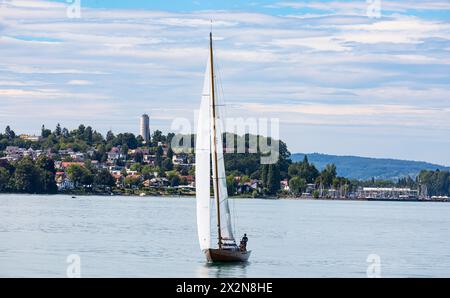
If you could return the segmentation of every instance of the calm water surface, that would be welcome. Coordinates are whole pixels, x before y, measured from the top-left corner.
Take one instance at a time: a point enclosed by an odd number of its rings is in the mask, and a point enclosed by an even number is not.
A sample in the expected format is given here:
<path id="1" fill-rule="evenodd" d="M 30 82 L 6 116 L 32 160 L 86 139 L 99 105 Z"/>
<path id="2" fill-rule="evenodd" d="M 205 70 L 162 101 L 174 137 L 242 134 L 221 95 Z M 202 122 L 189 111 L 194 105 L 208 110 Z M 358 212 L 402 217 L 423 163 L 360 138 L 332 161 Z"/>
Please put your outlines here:
<path id="1" fill-rule="evenodd" d="M 239 237 L 245 232 L 249 235 L 249 247 L 253 252 L 249 263 L 245 265 L 207 265 L 197 243 L 195 207 L 195 198 L 160 198 L 92 197 L 42 196 L 0 195 L 0 277 L 65 277 L 68 264 L 66 260 L 69 255 L 78 254 L 81 259 L 81 276 L 86 277 L 366 277 L 368 254 L 378 254 L 381 259 L 381 275 L 385 277 L 450 277 L 450 203 L 347 202 L 337 201 L 233 200 L 230 207 L 238 214 L 236 226 Z"/>

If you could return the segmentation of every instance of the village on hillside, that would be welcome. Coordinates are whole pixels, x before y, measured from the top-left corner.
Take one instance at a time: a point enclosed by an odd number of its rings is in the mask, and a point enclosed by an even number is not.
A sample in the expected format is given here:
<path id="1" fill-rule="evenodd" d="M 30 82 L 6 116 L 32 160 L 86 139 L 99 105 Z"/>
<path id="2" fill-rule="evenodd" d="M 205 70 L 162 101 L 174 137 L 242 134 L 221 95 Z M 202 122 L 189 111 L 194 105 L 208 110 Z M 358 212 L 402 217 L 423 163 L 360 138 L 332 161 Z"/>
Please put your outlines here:
<path id="1" fill-rule="evenodd" d="M 157 129 L 150 135 L 149 119 L 147 115 L 143 115 L 140 120 L 140 136 L 129 133 L 114 135 L 110 130 L 105 137 L 91 127 L 82 125 L 71 131 L 59 125 L 52 131 L 43 126 L 40 136 L 22 134 L 17 136 L 8 125 L 4 134 L 0 134 L 0 192 L 35 193 L 97 194 L 138 195 L 195 195 L 195 156 L 193 146 L 189 151 L 172 148 L 171 143 L 176 134 L 170 133 L 165 135 Z M 306 157 L 303 161 L 295 163 L 290 160 L 290 154 L 285 144 L 280 140 L 282 150 L 279 161 L 272 165 L 263 165 L 259 163 L 259 154 L 249 150 L 244 154 L 231 153 L 233 148 L 224 148 L 226 169 L 229 173 L 226 178 L 229 195 L 255 198 L 266 197 L 318 199 L 420 200 L 447 201 L 450 188 L 450 176 L 448 172 L 423 171 L 416 179 L 407 177 L 394 181 L 357 181 L 338 176 L 336 167 L 331 164 L 320 171 Z M 435 181 L 445 181 L 444 185 L 437 185 Z"/>

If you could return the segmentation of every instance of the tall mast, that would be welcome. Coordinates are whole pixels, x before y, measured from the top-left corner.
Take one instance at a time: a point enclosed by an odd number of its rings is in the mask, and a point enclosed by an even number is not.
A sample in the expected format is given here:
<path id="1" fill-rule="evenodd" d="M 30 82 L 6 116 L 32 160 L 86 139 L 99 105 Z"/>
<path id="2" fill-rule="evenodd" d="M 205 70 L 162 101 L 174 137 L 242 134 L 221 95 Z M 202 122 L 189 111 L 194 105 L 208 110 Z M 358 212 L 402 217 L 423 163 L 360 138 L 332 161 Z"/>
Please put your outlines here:
<path id="1" fill-rule="evenodd" d="M 219 249 L 223 248 L 222 247 L 221 224 L 220 219 L 220 203 L 219 186 L 218 159 L 217 146 L 216 123 L 216 114 L 215 91 L 214 70 L 213 47 L 212 32 L 210 32 L 210 55 L 211 77 L 211 83 L 212 107 L 213 135 L 213 139 L 214 165 L 213 174 L 215 186 L 215 194 L 217 206 L 217 219 L 218 237 L 218 241 Z"/>

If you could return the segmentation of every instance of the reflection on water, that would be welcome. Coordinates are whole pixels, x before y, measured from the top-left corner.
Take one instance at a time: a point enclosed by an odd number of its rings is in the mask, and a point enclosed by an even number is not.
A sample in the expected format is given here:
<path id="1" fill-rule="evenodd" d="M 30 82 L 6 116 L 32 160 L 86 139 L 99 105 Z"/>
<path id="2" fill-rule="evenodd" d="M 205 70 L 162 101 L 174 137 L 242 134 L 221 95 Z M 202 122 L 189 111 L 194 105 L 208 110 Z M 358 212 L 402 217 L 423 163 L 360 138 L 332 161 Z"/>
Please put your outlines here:
<path id="1" fill-rule="evenodd" d="M 68 255 L 80 256 L 82 277 L 311 277 L 366 277 L 368 256 L 375 254 L 381 258 L 381 275 L 385 277 L 446 277 L 450 275 L 450 236 L 450 203 L 363 202 L 266 200 L 236 200 L 234 216 L 238 221 L 236 235 L 247 233 L 252 254 L 248 264 L 208 264 L 198 244 L 194 198 L 183 198 L 79 197 L 75 199 L 65 196 L 44 196 L 0 195 L 0 277 L 66 277 Z"/>
<path id="2" fill-rule="evenodd" d="M 233 277 L 238 278 L 242 277 L 243 278 L 247 277 L 247 267 L 251 265 L 251 262 L 245 262 L 241 263 L 205 263 L 197 267 L 197 278 L 228 278 Z"/>

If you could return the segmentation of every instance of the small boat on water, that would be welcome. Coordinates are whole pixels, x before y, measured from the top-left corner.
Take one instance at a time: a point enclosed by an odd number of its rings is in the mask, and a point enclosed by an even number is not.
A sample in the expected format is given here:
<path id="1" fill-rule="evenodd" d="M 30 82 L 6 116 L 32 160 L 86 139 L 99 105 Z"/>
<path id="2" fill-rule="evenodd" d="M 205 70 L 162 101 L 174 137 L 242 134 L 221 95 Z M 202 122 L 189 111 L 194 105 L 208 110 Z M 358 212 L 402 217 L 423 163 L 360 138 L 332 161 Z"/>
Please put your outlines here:
<path id="1" fill-rule="evenodd" d="M 216 99 L 216 88 L 214 70 L 214 58 L 212 33 L 210 33 L 210 47 L 208 63 L 205 76 L 204 85 L 198 121 L 196 148 L 196 182 L 197 216 L 198 235 L 201 248 L 209 262 L 245 262 L 249 259 L 251 252 L 246 250 L 246 244 L 238 246 L 233 235 L 230 210 L 228 200 L 227 188 L 223 154 L 222 125 L 219 118 L 218 107 Z M 213 220 L 217 227 L 217 247 L 212 247 L 211 242 L 211 225 Z M 212 178 L 213 191 L 214 195 L 211 199 L 211 180 Z M 215 212 L 211 211 L 215 208 Z"/>

